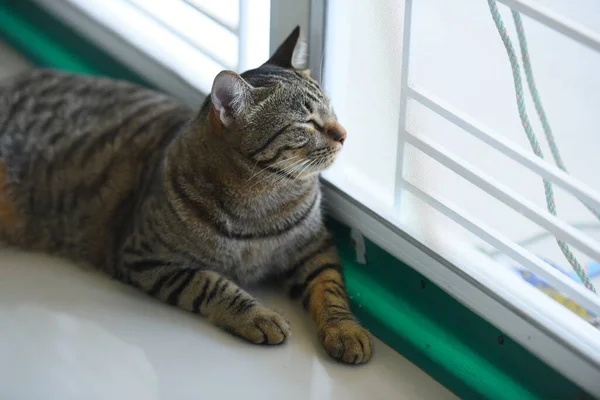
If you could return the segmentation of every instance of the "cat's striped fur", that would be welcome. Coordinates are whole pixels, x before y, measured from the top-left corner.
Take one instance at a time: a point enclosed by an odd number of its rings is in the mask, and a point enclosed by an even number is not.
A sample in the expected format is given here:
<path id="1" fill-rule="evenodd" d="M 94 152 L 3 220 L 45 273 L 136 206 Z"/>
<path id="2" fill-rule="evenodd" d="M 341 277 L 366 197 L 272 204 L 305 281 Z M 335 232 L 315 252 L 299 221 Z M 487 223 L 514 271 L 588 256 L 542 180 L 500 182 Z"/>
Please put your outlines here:
<path id="1" fill-rule="evenodd" d="M 347 363 L 362 363 L 369 360 L 373 351 L 370 337 L 350 313 L 338 255 L 322 220 L 318 173 L 332 163 L 346 135 L 317 83 L 291 65 L 299 34 L 297 28 L 265 65 L 240 75 L 225 71 L 216 76 L 211 95 L 197 113 L 162 95 L 124 82 L 39 70 L 27 73 L 0 84 L 0 236 L 10 244 L 62 255 L 74 260 L 88 262 L 166 302 L 209 318 L 213 323 L 254 343 L 281 344 L 291 333 L 286 318 L 262 305 L 238 285 L 276 279 L 309 310 L 317 325 L 321 342 L 332 357 Z"/>

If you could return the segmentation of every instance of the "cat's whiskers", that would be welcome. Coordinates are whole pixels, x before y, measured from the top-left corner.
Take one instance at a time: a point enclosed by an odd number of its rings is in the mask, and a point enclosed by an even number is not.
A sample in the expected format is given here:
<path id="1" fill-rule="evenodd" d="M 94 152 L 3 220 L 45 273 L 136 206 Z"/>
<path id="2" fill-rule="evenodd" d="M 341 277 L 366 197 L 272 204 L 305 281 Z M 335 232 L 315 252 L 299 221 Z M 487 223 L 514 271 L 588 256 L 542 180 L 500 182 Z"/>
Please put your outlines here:
<path id="1" fill-rule="evenodd" d="M 314 166 L 317 168 L 321 168 L 328 160 L 325 158 L 321 158 L 317 164 Z"/>
<path id="2" fill-rule="evenodd" d="M 309 160 L 305 160 L 299 167 L 288 173 L 288 176 L 284 176 L 282 179 L 278 180 L 275 184 L 281 183 L 280 182 L 284 179 L 286 179 L 286 183 L 290 181 L 295 181 L 299 179 L 305 171 L 309 170 L 314 163 L 318 161 L 319 160 L 313 160 L 309 162 Z"/>
<path id="3" fill-rule="evenodd" d="M 285 172 L 293 167 L 297 166 L 299 164 L 305 160 L 300 160 L 294 161 L 293 163 L 288 166 L 287 166 L 280 170 L 280 172 Z M 272 173 L 269 173 L 265 176 L 264 176 L 259 180 L 248 187 L 248 189 L 252 188 L 257 185 L 263 182 L 270 177 L 271 177 Z"/>
<path id="4" fill-rule="evenodd" d="M 296 180 L 301 177 L 304 172 L 310 169 L 310 167 L 318 160 L 313 160 L 301 170 L 294 178 L 294 180 Z"/>
<path id="5" fill-rule="evenodd" d="M 326 164 L 331 161 L 330 158 L 331 157 L 321 157 L 318 162 L 315 166 L 316 168 L 320 169 Z"/>
<path id="6" fill-rule="evenodd" d="M 305 166 L 308 161 L 309 160 L 303 159 L 305 160 L 301 160 L 301 163 L 296 164 L 294 168 L 291 168 L 287 170 L 284 169 L 285 174 L 272 184 L 270 187 L 274 187 L 278 185 L 283 182 L 283 181 L 288 182 L 292 180 L 295 180 L 294 174 Z"/>
<path id="7" fill-rule="evenodd" d="M 289 177 L 293 175 L 293 173 L 299 169 L 304 165 L 305 165 L 306 161 L 307 160 L 303 159 L 293 165 L 290 166 L 281 170 L 282 174 L 277 181 L 276 181 L 270 186 L 274 186 L 278 184 L 282 181 L 287 179 L 291 179 Z"/>
<path id="8" fill-rule="evenodd" d="M 294 168 L 292 168 L 286 171 L 285 170 L 286 174 L 281 177 L 275 184 L 279 184 L 284 180 L 290 181 L 289 180 L 293 179 L 295 173 L 300 170 L 305 166 L 308 161 L 308 160 L 303 159 L 301 163 L 297 164 Z"/>
<path id="9" fill-rule="evenodd" d="M 296 158 L 298 158 L 298 156 L 292 156 L 292 157 L 282 160 L 278 161 L 267 166 L 262 169 L 255 174 L 254 174 L 245 182 L 248 183 L 262 172 L 274 166 L 293 159 Z M 258 163 L 258 159 L 257 162 L 255 163 Z"/>
<path id="10" fill-rule="evenodd" d="M 257 159 L 251 171 L 251 176 L 252 174 L 253 175 L 255 169 L 259 161 L 258 159 Z M 249 177 L 249 180 L 252 179 L 252 176 L 251 177 L 250 179 Z"/>

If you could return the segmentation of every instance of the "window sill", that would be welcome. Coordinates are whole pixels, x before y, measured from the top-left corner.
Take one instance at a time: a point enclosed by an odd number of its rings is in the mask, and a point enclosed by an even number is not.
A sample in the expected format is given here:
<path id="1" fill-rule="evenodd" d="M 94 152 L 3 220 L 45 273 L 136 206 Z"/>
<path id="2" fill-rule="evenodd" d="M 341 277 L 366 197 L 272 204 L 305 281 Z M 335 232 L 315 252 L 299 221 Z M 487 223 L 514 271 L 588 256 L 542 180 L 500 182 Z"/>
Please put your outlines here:
<path id="1" fill-rule="evenodd" d="M 146 400 L 156 398 L 183 399 L 202 397 L 210 398 L 315 399 L 450 399 L 456 397 L 424 372 L 380 341 L 376 340 L 376 354 L 369 364 L 359 367 L 350 367 L 331 361 L 321 348 L 312 325 L 299 306 L 280 296 L 263 292 L 259 295 L 267 305 L 281 310 L 292 321 L 293 335 L 287 344 L 274 347 L 253 346 L 220 331 L 201 318 L 155 301 L 138 291 L 114 281 L 101 274 L 46 256 L 20 253 L 9 249 L 0 249 L 0 326 L 4 327 L 0 336 L 0 376 L 7 377 L 0 389 L 0 398 L 27 398 L 32 400 L 46 398 L 122 398 Z M 114 369 L 119 364 L 119 374 Z"/>

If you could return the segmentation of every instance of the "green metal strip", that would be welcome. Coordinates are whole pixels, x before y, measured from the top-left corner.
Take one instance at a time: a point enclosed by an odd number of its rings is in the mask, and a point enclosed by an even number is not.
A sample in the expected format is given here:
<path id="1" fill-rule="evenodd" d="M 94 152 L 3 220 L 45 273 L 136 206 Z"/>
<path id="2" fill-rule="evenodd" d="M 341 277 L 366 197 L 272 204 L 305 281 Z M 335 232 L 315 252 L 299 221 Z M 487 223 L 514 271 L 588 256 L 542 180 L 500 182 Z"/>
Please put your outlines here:
<path id="1" fill-rule="evenodd" d="M 460 385 L 462 398 L 486 397 L 505 400 L 522 399 L 538 399 L 535 395 L 515 381 L 497 366 L 490 363 L 483 355 L 478 353 L 434 320 L 432 316 L 423 314 L 407 300 L 388 291 L 362 269 L 354 268 L 347 268 L 346 277 L 350 292 L 354 297 L 355 308 L 359 309 L 361 315 L 368 314 L 370 318 L 378 320 L 381 328 L 400 335 L 404 346 L 410 346 L 413 353 L 420 356 L 412 358 L 418 360 L 427 357 L 429 362 L 434 364 L 449 378 L 455 380 L 454 385 Z"/>
<path id="2" fill-rule="evenodd" d="M 345 273 L 354 311 L 363 323 L 377 336 L 463 399 L 590 399 L 581 389 L 551 368 L 489 323 L 478 316 L 412 269 L 367 240 L 367 265 L 356 263 L 349 228 L 335 221 L 330 221 L 329 225 L 335 235 L 345 267 Z M 29 1 L 0 0 L 0 35 L 38 65 L 68 70 L 74 72 L 125 79 L 151 86 L 132 71 L 46 13 Z"/>
<path id="3" fill-rule="evenodd" d="M 132 81 L 152 88 L 148 82 L 90 42 L 49 14 L 29 0 L 0 0 L 0 34 L 4 40 L 21 52 L 35 64 L 41 67 L 62 69 L 71 72 L 92 75 L 99 75 Z"/>
<path id="4" fill-rule="evenodd" d="M 367 264 L 358 264 L 349 228 L 336 221 L 330 221 L 329 226 L 335 236 L 345 269 L 345 273 L 354 312 L 365 325 L 378 337 L 463 399 L 592 399 L 583 390 L 543 362 L 508 336 L 467 308 L 423 276 L 365 238 Z"/>

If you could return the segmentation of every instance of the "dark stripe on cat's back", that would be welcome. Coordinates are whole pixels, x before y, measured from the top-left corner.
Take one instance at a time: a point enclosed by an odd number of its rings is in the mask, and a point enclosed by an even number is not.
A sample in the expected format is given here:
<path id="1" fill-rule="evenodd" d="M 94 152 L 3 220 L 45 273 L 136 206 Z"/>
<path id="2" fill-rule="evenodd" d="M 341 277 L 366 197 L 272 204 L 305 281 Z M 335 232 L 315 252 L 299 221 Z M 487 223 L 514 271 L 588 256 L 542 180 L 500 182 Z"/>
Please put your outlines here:
<path id="1" fill-rule="evenodd" d="M 75 155 L 82 151 L 80 159 L 84 162 L 93 154 L 109 143 L 113 143 L 118 136 L 124 132 L 131 123 L 152 109 L 161 105 L 160 101 L 153 99 L 148 103 L 142 102 L 142 106 L 127 110 L 125 117 L 119 123 L 114 125 L 110 130 L 102 132 L 91 139 L 88 135 L 83 134 L 76 138 L 62 155 L 62 159 L 67 162 L 71 160 Z M 143 125 L 156 120 L 156 118 L 152 118 Z M 139 106 L 139 103 L 134 104 Z"/>
<path id="2" fill-rule="evenodd" d="M 67 76 L 55 76 L 51 77 L 43 76 L 41 77 L 37 77 L 37 81 L 38 79 L 47 84 L 44 86 L 40 85 L 36 93 L 37 97 L 59 96 L 69 92 L 72 88 L 72 81 L 71 85 Z M 70 80 L 78 79 L 78 77 L 73 76 Z"/>
<path id="3" fill-rule="evenodd" d="M 123 160 L 124 155 L 120 153 L 104 158 L 102 168 L 93 178 L 81 182 L 74 187 L 69 189 L 68 193 L 71 197 L 71 199 L 69 207 L 74 207 L 76 203 L 82 200 L 96 195 L 99 188 L 105 187 L 108 182 L 115 177 L 113 167 L 119 160 Z M 141 131 L 152 128 L 152 124 L 156 123 L 160 123 L 160 120 L 167 120 L 172 123 L 164 127 L 167 133 L 163 133 L 163 137 L 161 141 L 161 145 L 165 145 L 184 122 L 172 109 L 163 112 L 150 119 L 135 129 L 130 137 L 134 137 Z M 158 165 L 158 160 L 151 160 L 152 156 L 151 157 L 139 158 L 138 162 L 142 163 L 140 172 L 138 179 L 143 176 L 148 176 L 146 172 L 153 167 L 150 162 L 153 161 Z M 79 167 L 85 167 L 85 163 L 93 157 L 98 150 L 95 145 L 91 145 L 83 151 L 80 157 L 84 164 Z M 96 145 L 106 145 L 109 141 L 96 141 Z M 59 196 L 64 198 L 67 194 L 61 191 Z M 70 159 L 63 159 L 63 162 L 68 162 Z M 137 181 L 136 187 L 140 184 Z M 174 118 L 175 123 L 171 122 Z M 155 158 L 158 156 L 154 154 Z"/>
<path id="4" fill-rule="evenodd" d="M 100 137 L 88 147 L 82 151 L 81 156 L 82 166 L 92 157 L 96 154 L 103 148 L 109 144 L 113 144 L 117 137 L 121 134 L 119 131 L 124 129 L 115 128 L 107 135 L 103 135 Z M 146 119 L 142 122 L 134 129 L 128 131 L 128 137 L 125 137 L 123 147 L 130 143 L 137 136 L 143 132 L 151 129 L 153 124 L 160 122 L 162 119 L 166 118 L 168 113 L 169 114 L 175 110 L 172 108 L 168 108 Z M 140 110 L 128 117 L 128 122 L 136 118 L 134 117 L 144 111 Z M 149 107 L 160 107 L 160 105 L 149 105 Z"/>
<path id="5" fill-rule="evenodd" d="M 17 94 L 16 99 L 12 103 L 5 114 L 4 112 L 4 118 L 2 130 L 2 134 L 6 134 L 15 128 L 10 127 L 14 124 L 15 117 L 21 113 L 23 108 L 27 105 L 27 103 L 30 99 L 30 97 L 22 94 Z"/>

